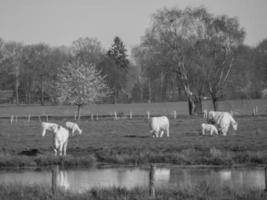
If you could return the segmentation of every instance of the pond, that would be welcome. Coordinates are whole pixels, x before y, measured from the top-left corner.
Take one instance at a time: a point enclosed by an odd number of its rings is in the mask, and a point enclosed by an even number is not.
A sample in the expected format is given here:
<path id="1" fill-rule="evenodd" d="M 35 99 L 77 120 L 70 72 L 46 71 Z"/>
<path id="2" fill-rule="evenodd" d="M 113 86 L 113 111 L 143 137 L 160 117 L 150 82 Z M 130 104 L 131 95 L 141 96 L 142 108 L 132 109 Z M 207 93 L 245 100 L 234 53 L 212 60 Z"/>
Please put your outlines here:
<path id="1" fill-rule="evenodd" d="M 150 182 L 149 177 L 149 167 L 114 167 L 106 168 L 100 167 L 102 168 L 84 169 L 65 169 L 56 168 L 53 173 L 52 170 L 45 169 L 43 170 L 30 170 L 28 169 L 12 171 L 0 171 L 0 184 L 8 185 L 10 184 L 33 185 L 46 185 L 51 188 L 52 182 L 52 173 L 54 177 L 57 187 L 75 193 L 81 193 L 96 187 L 108 188 L 109 187 L 124 187 L 128 189 L 136 187 L 148 187 Z M 249 189 L 265 189 L 265 179 L 264 168 L 233 168 L 229 169 L 217 168 L 193 168 L 191 167 L 185 168 L 174 166 L 161 167 L 156 167 L 154 173 L 154 183 L 156 188 L 169 187 L 169 186 L 186 188 L 195 186 L 203 183 L 211 185 L 213 187 L 229 187 L 232 189 L 244 190 Z"/>

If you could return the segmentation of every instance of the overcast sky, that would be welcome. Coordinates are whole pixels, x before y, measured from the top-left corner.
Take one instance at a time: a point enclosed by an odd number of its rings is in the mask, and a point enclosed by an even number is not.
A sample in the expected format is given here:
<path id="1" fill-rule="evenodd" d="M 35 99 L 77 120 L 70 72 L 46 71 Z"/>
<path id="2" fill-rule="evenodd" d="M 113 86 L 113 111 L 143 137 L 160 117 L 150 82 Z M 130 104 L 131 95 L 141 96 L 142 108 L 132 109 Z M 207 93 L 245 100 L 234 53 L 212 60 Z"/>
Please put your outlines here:
<path id="1" fill-rule="evenodd" d="M 246 35 L 245 43 L 249 45 L 254 46 L 267 37 L 267 0 L 0 0 L 0 37 L 6 41 L 17 41 L 26 44 L 30 44 L 42 42 L 53 46 L 68 45 L 80 37 L 95 37 L 100 41 L 104 48 L 108 48 L 111 46 L 114 36 L 119 36 L 125 44 L 128 49 L 140 43 L 140 37 L 144 35 L 145 29 L 149 26 L 152 14 L 157 10 L 164 7 L 170 8 L 175 6 L 180 8 L 184 8 L 188 6 L 202 6 L 207 7 L 208 11 L 216 15 L 226 14 L 232 17 L 238 17 L 241 27 L 245 27 Z"/>

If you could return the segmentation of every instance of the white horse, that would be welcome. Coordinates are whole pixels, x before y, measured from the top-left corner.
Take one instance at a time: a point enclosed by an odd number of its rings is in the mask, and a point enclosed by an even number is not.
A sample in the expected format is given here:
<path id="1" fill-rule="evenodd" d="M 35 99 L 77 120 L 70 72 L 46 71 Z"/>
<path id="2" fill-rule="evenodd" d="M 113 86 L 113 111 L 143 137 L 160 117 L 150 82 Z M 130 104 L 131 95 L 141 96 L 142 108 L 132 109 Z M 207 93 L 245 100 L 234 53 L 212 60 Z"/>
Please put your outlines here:
<path id="1" fill-rule="evenodd" d="M 226 136 L 230 127 L 231 124 L 232 126 L 234 131 L 236 131 L 238 127 L 238 123 L 234 120 L 233 116 L 228 112 L 227 112 L 209 111 L 208 116 L 208 123 L 211 123 L 216 125 L 221 133 L 225 136 Z"/>
<path id="2" fill-rule="evenodd" d="M 159 117 L 153 117 L 149 120 L 149 124 L 150 132 L 152 135 L 152 137 L 162 137 L 165 132 L 166 132 L 168 138 L 169 136 L 169 119 L 165 116 L 161 116 Z"/>
<path id="3" fill-rule="evenodd" d="M 53 148 L 55 155 L 61 155 L 59 156 L 66 155 L 67 146 L 68 144 L 69 134 L 69 130 L 55 123 L 42 122 L 41 125 L 43 130 L 42 131 L 42 136 L 45 136 L 47 130 L 48 131 L 53 133 Z"/>
<path id="4" fill-rule="evenodd" d="M 215 134 L 218 135 L 218 131 L 216 127 L 217 126 L 211 125 L 213 124 L 202 123 L 201 126 L 202 131 L 202 135 L 206 135 L 207 132 L 211 135 Z"/>
<path id="5" fill-rule="evenodd" d="M 71 131 L 72 135 L 72 137 L 77 130 L 78 134 L 82 134 L 82 129 L 80 129 L 77 123 L 67 121 L 65 124 L 67 128 Z"/>

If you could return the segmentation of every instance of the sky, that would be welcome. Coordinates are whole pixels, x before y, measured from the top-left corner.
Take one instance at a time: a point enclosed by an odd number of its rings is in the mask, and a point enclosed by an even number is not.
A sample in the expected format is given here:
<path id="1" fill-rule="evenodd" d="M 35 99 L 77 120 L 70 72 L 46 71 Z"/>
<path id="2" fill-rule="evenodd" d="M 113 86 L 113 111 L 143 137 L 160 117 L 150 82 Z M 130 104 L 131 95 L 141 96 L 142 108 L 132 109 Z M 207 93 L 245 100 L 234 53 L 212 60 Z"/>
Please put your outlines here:
<path id="1" fill-rule="evenodd" d="M 111 47 L 114 37 L 119 35 L 128 50 L 136 45 L 140 44 L 140 39 L 145 33 L 146 28 L 150 27 L 151 19 L 151 15 L 160 9 L 176 7 L 183 9 L 188 6 L 193 7 L 205 6 L 209 12 L 215 15 L 221 15 L 225 14 L 231 17 L 238 17 L 241 26 L 245 29 L 246 33 L 245 44 L 252 46 L 256 46 L 261 41 L 267 37 L 267 0 L 0 0 L 0 37 L 6 41 L 15 41 L 27 44 L 46 43 L 52 46 L 71 45 L 71 43 L 81 37 L 97 38 L 101 43 L 103 47 L 107 49 Z"/>

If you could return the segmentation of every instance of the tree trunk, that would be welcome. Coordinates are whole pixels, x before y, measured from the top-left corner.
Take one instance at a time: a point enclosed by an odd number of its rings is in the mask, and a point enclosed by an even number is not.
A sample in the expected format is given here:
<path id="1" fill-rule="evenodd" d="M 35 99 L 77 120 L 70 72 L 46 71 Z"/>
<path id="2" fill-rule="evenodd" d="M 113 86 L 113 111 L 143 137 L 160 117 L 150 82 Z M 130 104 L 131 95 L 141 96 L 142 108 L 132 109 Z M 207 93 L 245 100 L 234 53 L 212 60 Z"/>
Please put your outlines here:
<path id="1" fill-rule="evenodd" d="M 144 91 L 143 84 L 140 84 L 140 102 L 144 102 Z"/>
<path id="2" fill-rule="evenodd" d="M 216 97 L 212 97 L 212 100 L 214 111 L 217 111 L 218 109 L 218 98 Z"/>
<path id="3" fill-rule="evenodd" d="M 193 116 L 193 111 L 195 106 L 193 101 L 189 98 L 188 99 L 188 109 L 190 117 L 192 114 Z"/>
<path id="4" fill-rule="evenodd" d="M 195 106 L 196 104 L 195 109 L 195 113 L 200 114 L 202 114 L 202 101 L 201 97 L 195 97 Z"/>
<path id="5" fill-rule="evenodd" d="M 78 106 L 77 109 L 77 115 L 79 121 L 80 119 L 80 114 L 81 106 L 83 105 L 79 104 L 76 106 Z"/>
<path id="6" fill-rule="evenodd" d="M 15 92 L 16 104 L 19 104 L 19 81 L 17 76 L 16 75 L 15 86 Z"/>
<path id="7" fill-rule="evenodd" d="M 152 94 L 151 89 L 151 82 L 149 78 L 148 85 L 148 103 L 151 103 L 152 96 L 151 92 Z"/>
<path id="8" fill-rule="evenodd" d="M 160 101 L 163 102 L 164 102 L 164 98 L 165 100 L 164 95 L 165 93 L 166 95 L 166 90 L 163 90 L 167 88 L 164 88 L 166 84 L 164 84 L 164 76 L 163 72 L 161 72 L 160 77 Z"/>
<path id="9" fill-rule="evenodd" d="M 114 89 L 113 103 L 116 104 L 118 101 L 118 93 L 119 93 L 117 88 Z"/>
<path id="10" fill-rule="evenodd" d="M 192 95 L 188 96 L 188 105 L 189 115 L 201 114 L 202 112 L 202 101 L 200 97 L 196 97 L 195 95 Z"/>
<path id="11" fill-rule="evenodd" d="M 29 90 L 27 93 L 27 104 L 30 104 L 31 102 L 31 94 Z"/>
<path id="12" fill-rule="evenodd" d="M 19 72 L 20 74 L 19 69 L 19 65 L 20 64 L 16 63 L 15 70 L 15 92 L 16 104 L 19 104 Z"/>
<path id="13" fill-rule="evenodd" d="M 43 82 L 43 78 L 41 75 L 41 81 L 40 79 L 41 83 L 41 105 L 44 105 L 44 95 Z"/>

